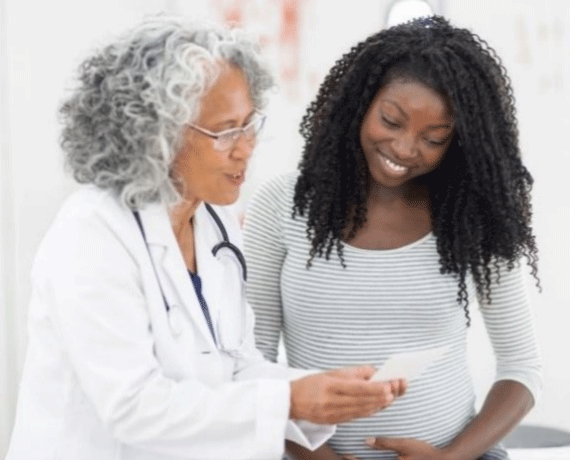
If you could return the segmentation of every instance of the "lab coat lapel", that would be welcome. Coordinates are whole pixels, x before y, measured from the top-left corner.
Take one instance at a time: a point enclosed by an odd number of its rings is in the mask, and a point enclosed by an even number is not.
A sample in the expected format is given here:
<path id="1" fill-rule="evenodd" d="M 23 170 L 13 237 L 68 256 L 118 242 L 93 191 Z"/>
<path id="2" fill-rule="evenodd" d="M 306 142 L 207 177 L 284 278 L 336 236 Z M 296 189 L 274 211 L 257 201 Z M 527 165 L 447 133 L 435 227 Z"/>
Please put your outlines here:
<path id="1" fill-rule="evenodd" d="M 198 273 L 202 281 L 203 294 L 209 309 L 214 327 L 217 323 L 222 299 L 222 293 L 224 289 L 223 282 L 225 274 L 223 264 L 212 254 L 212 248 L 223 240 L 222 236 L 213 220 L 202 203 L 196 211 L 193 219 L 194 223 L 195 251 L 197 263 Z"/>
<path id="2" fill-rule="evenodd" d="M 174 234 L 166 206 L 159 204 L 151 204 L 139 212 L 149 247 L 166 300 L 171 308 L 175 305 L 183 307 L 189 314 L 195 327 L 201 332 L 213 348 L 215 345 L 197 297 L 185 263 Z M 195 244 L 196 249 L 200 244 Z"/>

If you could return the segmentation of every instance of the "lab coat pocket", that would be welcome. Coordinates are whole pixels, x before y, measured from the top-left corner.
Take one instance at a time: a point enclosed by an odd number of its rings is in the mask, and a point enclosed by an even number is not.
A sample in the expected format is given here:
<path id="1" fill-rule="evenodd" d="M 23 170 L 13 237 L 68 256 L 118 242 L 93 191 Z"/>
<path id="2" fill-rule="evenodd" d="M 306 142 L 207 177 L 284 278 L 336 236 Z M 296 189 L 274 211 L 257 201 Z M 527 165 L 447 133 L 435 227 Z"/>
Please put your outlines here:
<path id="1" fill-rule="evenodd" d="M 172 304 L 166 314 L 167 318 L 165 330 L 160 334 L 155 333 L 156 340 L 155 347 L 155 352 L 157 359 L 160 363 L 165 376 L 174 380 L 178 381 L 196 376 L 196 357 L 199 347 L 196 343 L 196 334 L 191 324 L 186 311 L 178 305 Z"/>

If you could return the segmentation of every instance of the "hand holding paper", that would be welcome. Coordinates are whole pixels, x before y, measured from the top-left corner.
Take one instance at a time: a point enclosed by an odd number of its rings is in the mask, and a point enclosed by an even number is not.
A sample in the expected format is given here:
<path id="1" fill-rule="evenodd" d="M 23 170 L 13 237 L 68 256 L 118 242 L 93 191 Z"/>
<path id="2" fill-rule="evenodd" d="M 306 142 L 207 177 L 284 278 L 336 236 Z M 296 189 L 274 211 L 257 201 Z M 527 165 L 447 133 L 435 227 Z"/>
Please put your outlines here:
<path id="1" fill-rule="evenodd" d="M 417 377 L 434 362 L 445 354 L 448 350 L 450 346 L 443 346 L 434 349 L 412 352 L 408 352 L 397 354 L 388 359 L 371 378 L 371 380 L 377 380 L 386 381 L 394 379 L 405 378 L 409 381 Z"/>

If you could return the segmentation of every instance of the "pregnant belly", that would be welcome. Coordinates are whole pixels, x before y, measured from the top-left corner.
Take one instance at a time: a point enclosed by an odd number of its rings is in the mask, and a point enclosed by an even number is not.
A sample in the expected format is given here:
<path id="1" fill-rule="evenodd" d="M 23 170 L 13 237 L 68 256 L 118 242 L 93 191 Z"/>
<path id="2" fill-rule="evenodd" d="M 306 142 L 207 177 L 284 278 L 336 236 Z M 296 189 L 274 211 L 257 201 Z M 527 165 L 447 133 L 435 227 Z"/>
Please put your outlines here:
<path id="1" fill-rule="evenodd" d="M 338 425 L 336 433 L 328 443 L 338 454 L 352 454 L 361 460 L 370 459 L 396 459 L 396 455 L 392 452 L 372 450 L 365 443 L 365 439 L 369 437 L 399 437 L 419 439 L 436 446 L 443 446 L 449 443 L 463 428 L 470 421 L 474 414 L 474 397 L 471 385 L 461 388 L 456 381 L 454 387 L 435 392 L 422 391 L 420 380 L 410 385 L 408 393 L 389 407 L 369 418 L 356 420 L 350 423 Z"/>

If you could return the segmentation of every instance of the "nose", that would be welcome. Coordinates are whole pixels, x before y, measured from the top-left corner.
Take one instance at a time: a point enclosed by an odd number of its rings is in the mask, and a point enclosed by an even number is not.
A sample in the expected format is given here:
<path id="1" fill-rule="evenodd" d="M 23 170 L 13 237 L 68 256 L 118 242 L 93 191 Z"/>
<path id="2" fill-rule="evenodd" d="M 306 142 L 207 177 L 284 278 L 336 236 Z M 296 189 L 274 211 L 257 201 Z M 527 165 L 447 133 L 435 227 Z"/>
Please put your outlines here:
<path id="1" fill-rule="evenodd" d="M 415 138 L 411 133 L 403 133 L 395 139 L 392 144 L 393 151 L 395 155 L 398 159 L 405 160 L 417 157 L 416 143 Z"/>
<path id="2" fill-rule="evenodd" d="M 242 132 L 235 144 L 231 152 L 231 156 L 236 159 L 247 161 L 252 156 L 253 150 L 255 146 L 255 142 L 248 141 L 244 133 Z"/>

